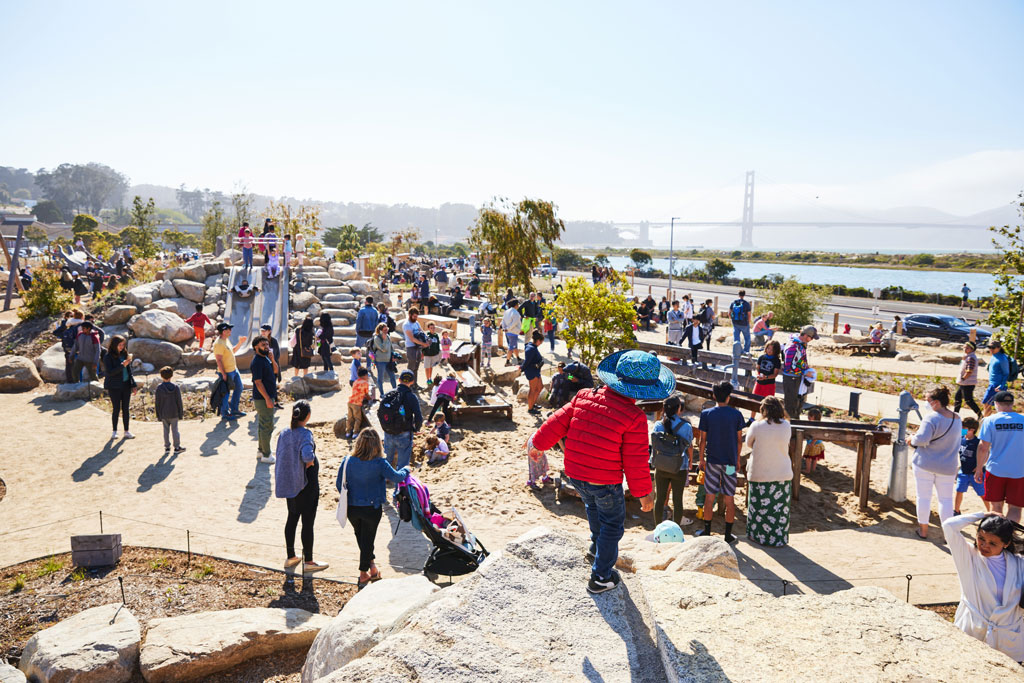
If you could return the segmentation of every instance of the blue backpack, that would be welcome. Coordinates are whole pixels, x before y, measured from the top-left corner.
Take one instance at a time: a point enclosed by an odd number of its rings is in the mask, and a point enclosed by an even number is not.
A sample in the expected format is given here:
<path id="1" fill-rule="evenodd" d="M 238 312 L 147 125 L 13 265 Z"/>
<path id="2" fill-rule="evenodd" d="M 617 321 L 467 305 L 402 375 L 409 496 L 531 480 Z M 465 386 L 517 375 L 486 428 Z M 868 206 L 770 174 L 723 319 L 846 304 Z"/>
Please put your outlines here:
<path id="1" fill-rule="evenodd" d="M 747 302 L 741 299 L 736 299 L 730 306 L 730 315 L 731 319 L 734 323 L 747 324 L 748 320 L 747 315 L 748 306 Z"/>

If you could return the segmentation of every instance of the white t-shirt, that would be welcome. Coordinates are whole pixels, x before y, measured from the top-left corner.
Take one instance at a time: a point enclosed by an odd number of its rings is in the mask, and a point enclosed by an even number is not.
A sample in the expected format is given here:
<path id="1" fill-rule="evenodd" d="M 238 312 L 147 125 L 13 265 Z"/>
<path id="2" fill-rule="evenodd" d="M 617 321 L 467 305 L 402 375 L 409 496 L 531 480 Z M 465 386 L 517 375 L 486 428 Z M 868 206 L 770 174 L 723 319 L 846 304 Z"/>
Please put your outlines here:
<path id="1" fill-rule="evenodd" d="M 997 555 L 992 557 L 986 557 L 988 565 L 995 579 L 998 590 L 996 595 L 1002 596 L 1006 579 L 1007 567 L 1005 554 L 1001 552 Z"/>
<path id="2" fill-rule="evenodd" d="M 435 454 L 448 454 L 450 451 L 447 443 L 443 440 L 439 440 L 438 444 L 434 449 Z M 1004 579 L 1005 577 L 1005 562 L 1004 564 Z"/>
<path id="3" fill-rule="evenodd" d="M 684 301 L 682 305 L 682 310 L 684 319 L 688 320 L 693 317 L 693 308 L 692 303 L 688 301 Z"/>

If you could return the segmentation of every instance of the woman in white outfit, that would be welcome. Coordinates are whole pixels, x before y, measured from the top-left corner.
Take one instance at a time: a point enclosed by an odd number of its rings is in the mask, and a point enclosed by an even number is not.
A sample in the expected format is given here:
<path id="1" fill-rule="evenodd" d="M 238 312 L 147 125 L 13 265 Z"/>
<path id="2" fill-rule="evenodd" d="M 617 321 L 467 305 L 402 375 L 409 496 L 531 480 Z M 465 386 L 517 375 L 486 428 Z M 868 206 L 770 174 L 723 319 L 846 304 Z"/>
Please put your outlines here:
<path id="1" fill-rule="evenodd" d="M 1020 606 L 1021 588 L 1024 583 L 1024 557 L 1015 553 L 1014 524 L 1004 517 L 990 513 L 979 512 L 971 514 L 954 516 L 943 522 L 942 528 L 959 575 L 962 594 L 954 619 L 955 625 L 967 634 L 1006 654 L 1019 662 L 1024 661 L 1024 637 L 1022 631 L 1024 612 Z M 961 533 L 962 529 L 980 520 L 975 544 L 969 543 Z"/>
<path id="2" fill-rule="evenodd" d="M 959 448 L 961 441 L 961 419 L 957 414 L 948 409 L 949 393 L 945 387 L 937 387 L 928 393 L 926 399 L 932 412 L 923 419 L 919 430 L 907 440 L 916 450 L 912 463 L 917 489 L 917 503 L 916 508 L 919 527 L 917 534 L 920 538 L 927 539 L 930 514 L 933 486 L 937 494 L 940 521 L 945 522 L 953 513 L 953 498 L 956 476 L 959 465 Z"/>
<path id="3" fill-rule="evenodd" d="M 666 315 L 667 323 L 667 343 L 674 345 L 681 345 L 681 341 L 683 336 L 684 323 L 685 319 L 683 313 L 680 309 L 680 304 L 678 300 L 674 300 L 672 306 Z"/>

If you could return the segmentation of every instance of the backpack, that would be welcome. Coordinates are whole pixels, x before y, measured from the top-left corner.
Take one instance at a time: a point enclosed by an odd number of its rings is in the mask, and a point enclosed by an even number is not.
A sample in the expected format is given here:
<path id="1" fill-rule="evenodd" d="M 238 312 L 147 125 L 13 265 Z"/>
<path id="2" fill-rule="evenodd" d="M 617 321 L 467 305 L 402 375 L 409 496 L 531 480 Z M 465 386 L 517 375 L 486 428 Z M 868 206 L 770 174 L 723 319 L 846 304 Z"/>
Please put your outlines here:
<path id="1" fill-rule="evenodd" d="M 734 323 L 745 324 L 748 322 L 746 314 L 746 302 L 741 299 L 736 299 L 730 306 L 730 318 Z"/>
<path id="2" fill-rule="evenodd" d="M 675 474 L 684 470 L 688 465 L 685 453 L 691 442 L 683 438 L 674 432 L 654 432 L 651 436 L 651 464 L 657 470 L 671 474 Z"/>
<path id="3" fill-rule="evenodd" d="M 1007 384 L 1014 382 L 1020 376 L 1020 366 L 1017 360 L 1013 356 L 1008 356 L 1008 373 Z"/>
<path id="4" fill-rule="evenodd" d="M 66 326 L 61 335 L 62 348 L 66 351 L 70 351 L 74 347 L 79 329 L 79 324 L 70 326 Z"/>
<path id="5" fill-rule="evenodd" d="M 377 415 L 384 433 L 395 435 L 402 434 L 412 431 L 412 416 L 406 414 L 403 398 L 399 390 L 395 389 L 383 395 L 377 411 Z"/>

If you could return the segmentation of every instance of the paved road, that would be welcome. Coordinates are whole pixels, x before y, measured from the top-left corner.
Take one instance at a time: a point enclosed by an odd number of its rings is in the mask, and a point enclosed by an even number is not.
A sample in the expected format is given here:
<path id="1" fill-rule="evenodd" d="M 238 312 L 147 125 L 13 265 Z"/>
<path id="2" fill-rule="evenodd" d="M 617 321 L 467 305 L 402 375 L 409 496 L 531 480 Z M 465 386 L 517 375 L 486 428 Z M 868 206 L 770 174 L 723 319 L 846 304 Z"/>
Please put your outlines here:
<path id="1" fill-rule="evenodd" d="M 858 297 L 834 296 L 827 308 L 829 322 L 834 314 L 839 313 L 839 328 L 848 323 L 855 329 L 864 329 L 873 322 L 883 322 L 888 329 L 894 315 L 905 315 L 913 313 L 930 313 L 962 317 L 970 323 L 977 323 L 986 314 L 978 309 L 961 311 L 958 307 L 924 303 L 883 300 L 878 301 Z M 719 310 L 723 310 L 734 297 L 740 288 L 733 286 L 673 280 L 673 291 L 676 298 L 685 293 L 694 294 L 699 299 L 719 297 Z M 638 277 L 633 280 L 634 294 L 642 297 L 650 293 L 658 300 L 667 293 L 668 279 Z M 590 277 L 589 273 L 565 271 L 559 274 L 566 277 L 581 276 Z M 749 290 L 748 299 L 755 301 L 762 300 L 756 294 L 756 290 Z M 979 329 L 992 330 L 987 325 L 979 325 Z M 872 312 L 873 306 L 878 306 L 878 314 Z"/>

